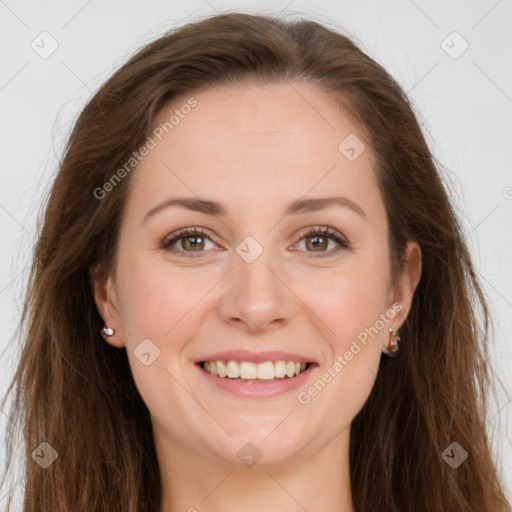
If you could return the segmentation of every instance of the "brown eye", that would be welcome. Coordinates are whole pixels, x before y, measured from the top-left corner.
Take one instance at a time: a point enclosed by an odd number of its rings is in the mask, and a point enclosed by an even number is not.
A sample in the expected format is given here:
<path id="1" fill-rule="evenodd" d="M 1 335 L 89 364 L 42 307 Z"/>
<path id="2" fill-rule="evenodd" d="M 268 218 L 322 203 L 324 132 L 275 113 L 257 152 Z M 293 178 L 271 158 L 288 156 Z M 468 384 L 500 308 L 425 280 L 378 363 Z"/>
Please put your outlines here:
<path id="1" fill-rule="evenodd" d="M 189 235 L 191 236 L 187 236 L 181 237 L 182 241 L 182 247 L 186 250 L 190 250 L 203 249 L 205 244 L 204 237 L 195 235 Z"/>
<path id="2" fill-rule="evenodd" d="M 310 236 L 306 237 L 307 242 L 306 243 L 306 247 L 314 251 L 325 249 L 327 249 L 329 237 L 322 236 L 314 235 L 315 236 Z"/>
<path id="3" fill-rule="evenodd" d="M 327 226 L 317 228 L 313 228 L 302 234 L 300 242 L 305 241 L 306 252 L 315 253 L 322 253 L 310 257 L 327 257 L 337 255 L 341 250 L 350 248 L 349 242 L 335 230 Z M 330 241 L 334 242 L 335 246 L 332 250 L 328 250 Z"/>
<path id="4" fill-rule="evenodd" d="M 167 238 L 162 242 L 161 247 L 166 250 L 173 253 L 196 253 L 207 252 L 205 248 L 207 242 L 213 243 L 207 235 L 198 228 L 186 228 L 179 231 Z M 173 247 L 180 242 L 181 242 L 177 247 Z"/>

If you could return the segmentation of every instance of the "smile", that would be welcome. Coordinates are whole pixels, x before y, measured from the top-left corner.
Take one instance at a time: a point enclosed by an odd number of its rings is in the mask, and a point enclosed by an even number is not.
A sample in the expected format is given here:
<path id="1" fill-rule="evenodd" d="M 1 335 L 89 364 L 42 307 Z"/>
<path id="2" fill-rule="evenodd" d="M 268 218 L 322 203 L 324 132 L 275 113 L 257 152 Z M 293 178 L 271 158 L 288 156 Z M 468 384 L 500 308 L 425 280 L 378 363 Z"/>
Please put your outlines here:
<path id="1" fill-rule="evenodd" d="M 264 399 L 273 398 L 281 395 L 285 395 L 305 386 L 319 365 L 313 362 L 308 363 L 303 362 L 279 360 L 275 361 L 264 361 L 257 363 L 248 361 L 220 360 L 199 361 L 194 365 L 208 387 L 213 390 L 243 398 Z"/>
<path id="2" fill-rule="evenodd" d="M 266 382 L 274 380 L 292 378 L 300 374 L 307 369 L 310 363 L 294 361 L 268 361 L 257 363 L 246 361 L 233 361 L 235 360 L 219 361 L 204 361 L 200 363 L 202 369 L 214 376 L 241 381 L 254 382 Z"/>

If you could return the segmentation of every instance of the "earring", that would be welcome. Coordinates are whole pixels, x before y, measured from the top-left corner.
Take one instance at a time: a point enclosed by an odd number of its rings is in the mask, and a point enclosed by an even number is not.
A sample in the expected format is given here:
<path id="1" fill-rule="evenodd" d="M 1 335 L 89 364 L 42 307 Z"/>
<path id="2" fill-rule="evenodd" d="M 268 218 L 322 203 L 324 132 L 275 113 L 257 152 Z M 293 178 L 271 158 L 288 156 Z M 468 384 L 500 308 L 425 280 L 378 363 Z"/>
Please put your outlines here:
<path id="1" fill-rule="evenodd" d="M 101 331 L 101 334 L 105 340 L 108 337 L 113 335 L 114 333 L 114 329 L 104 326 Z"/>
<path id="2" fill-rule="evenodd" d="M 400 339 L 400 337 L 397 331 L 393 332 L 392 328 L 389 328 L 389 331 L 391 339 L 390 342 L 387 347 L 382 348 L 383 353 L 390 357 L 394 357 L 396 356 L 399 349 L 398 342 Z"/>

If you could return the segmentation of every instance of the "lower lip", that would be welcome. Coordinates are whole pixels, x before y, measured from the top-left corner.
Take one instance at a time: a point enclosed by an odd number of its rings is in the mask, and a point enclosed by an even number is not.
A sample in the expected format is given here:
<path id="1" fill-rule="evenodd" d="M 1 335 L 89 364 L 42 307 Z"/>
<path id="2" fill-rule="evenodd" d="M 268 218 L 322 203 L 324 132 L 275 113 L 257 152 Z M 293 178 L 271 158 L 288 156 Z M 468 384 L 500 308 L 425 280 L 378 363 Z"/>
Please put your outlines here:
<path id="1" fill-rule="evenodd" d="M 282 378 L 282 379 L 259 383 L 238 381 L 224 377 L 215 376 L 210 373 L 203 370 L 200 364 L 195 364 L 199 371 L 204 378 L 219 389 L 241 397 L 262 398 L 274 397 L 294 390 L 304 384 L 312 372 L 318 365 L 312 362 L 308 368 L 297 376 L 290 378 Z"/>

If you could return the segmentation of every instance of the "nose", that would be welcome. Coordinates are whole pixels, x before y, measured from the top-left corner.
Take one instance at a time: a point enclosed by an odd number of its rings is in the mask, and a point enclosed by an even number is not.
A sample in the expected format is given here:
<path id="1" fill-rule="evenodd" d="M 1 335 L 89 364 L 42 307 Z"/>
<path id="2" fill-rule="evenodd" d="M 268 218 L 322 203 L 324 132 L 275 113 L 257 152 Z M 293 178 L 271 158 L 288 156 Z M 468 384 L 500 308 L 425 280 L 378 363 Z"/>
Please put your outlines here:
<path id="1" fill-rule="evenodd" d="M 286 285 L 285 271 L 270 256 L 271 250 L 265 250 L 254 262 L 249 263 L 235 253 L 234 260 L 234 267 L 227 278 L 229 283 L 224 294 L 219 302 L 219 313 L 225 322 L 232 323 L 248 332 L 256 332 L 270 329 L 281 328 L 289 322 L 296 309 L 295 295 Z"/>

